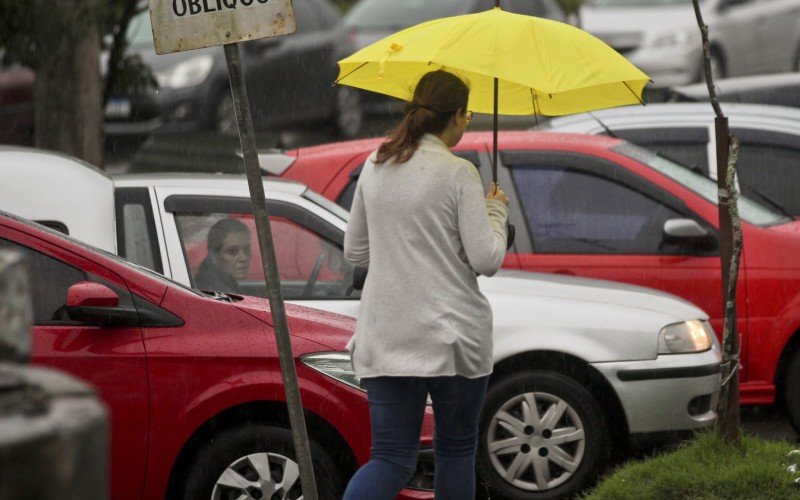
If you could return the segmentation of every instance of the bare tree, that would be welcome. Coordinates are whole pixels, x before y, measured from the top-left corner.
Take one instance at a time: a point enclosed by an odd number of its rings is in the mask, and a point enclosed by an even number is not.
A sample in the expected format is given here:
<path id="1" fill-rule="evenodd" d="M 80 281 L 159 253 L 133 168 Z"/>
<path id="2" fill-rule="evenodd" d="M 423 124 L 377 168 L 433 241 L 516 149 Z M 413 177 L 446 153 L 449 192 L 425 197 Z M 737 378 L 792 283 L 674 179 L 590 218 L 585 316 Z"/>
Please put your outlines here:
<path id="1" fill-rule="evenodd" d="M 34 12 L 33 40 L 36 57 L 36 79 L 34 91 L 35 109 L 34 127 L 35 133 L 35 145 L 40 148 L 60 151 L 78 157 L 98 166 L 102 164 L 102 126 L 100 92 L 99 54 L 100 42 L 98 0 L 34 0 Z"/>
<path id="2" fill-rule="evenodd" d="M 34 128 L 35 145 L 40 148 L 57 150 L 80 158 L 101 167 L 103 154 L 102 111 L 109 97 L 115 92 L 156 86 L 152 73 L 136 54 L 127 53 L 126 31 L 133 16 L 146 9 L 146 3 L 141 0 L 0 0 L 0 50 L 4 64 L 20 64 L 31 68 L 37 73 L 34 93 L 35 109 Z M 101 71 L 99 54 L 102 49 L 107 54 L 105 71 Z"/>
<path id="3" fill-rule="evenodd" d="M 711 70 L 711 58 L 708 31 L 708 26 L 704 23 L 698 0 L 692 0 L 703 43 L 703 68 L 710 99 L 715 115 L 719 213 L 723 303 L 724 307 L 722 389 L 719 408 L 719 428 L 728 442 L 738 442 L 740 434 L 739 389 L 740 350 L 737 323 L 736 293 L 739 266 L 743 240 L 738 210 L 738 195 L 736 187 L 736 164 L 739 148 L 739 139 L 730 132 L 727 118 L 723 113 L 716 93 Z"/>

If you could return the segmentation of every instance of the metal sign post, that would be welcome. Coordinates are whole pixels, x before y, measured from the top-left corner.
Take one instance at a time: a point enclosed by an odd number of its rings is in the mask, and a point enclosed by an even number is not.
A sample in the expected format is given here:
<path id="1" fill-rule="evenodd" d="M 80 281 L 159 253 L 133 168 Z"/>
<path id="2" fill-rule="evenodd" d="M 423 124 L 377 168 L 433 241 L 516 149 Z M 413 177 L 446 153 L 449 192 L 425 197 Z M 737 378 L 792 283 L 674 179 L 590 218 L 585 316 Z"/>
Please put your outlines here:
<path id="1" fill-rule="evenodd" d="M 299 467 L 303 499 L 314 500 L 318 498 L 310 449 L 284 305 L 261 172 L 258 161 L 254 130 L 245 85 L 240 53 L 239 41 L 293 33 L 295 29 L 295 19 L 290 0 L 150 0 L 150 9 L 156 52 L 160 54 L 216 45 L 224 45 L 233 100 L 249 187 L 273 324 L 297 460 Z"/>
<path id="2" fill-rule="evenodd" d="M 232 93 L 233 100 L 252 203 L 264 272 L 284 383 L 290 422 L 292 429 L 297 459 L 300 468 L 303 497 L 307 500 L 317 500 L 317 495 L 310 450 L 303 414 L 301 398 L 299 389 L 283 300 L 280 288 L 280 281 L 266 203 L 261 170 L 259 166 L 254 132 L 241 62 L 239 43 L 224 45 Z"/>

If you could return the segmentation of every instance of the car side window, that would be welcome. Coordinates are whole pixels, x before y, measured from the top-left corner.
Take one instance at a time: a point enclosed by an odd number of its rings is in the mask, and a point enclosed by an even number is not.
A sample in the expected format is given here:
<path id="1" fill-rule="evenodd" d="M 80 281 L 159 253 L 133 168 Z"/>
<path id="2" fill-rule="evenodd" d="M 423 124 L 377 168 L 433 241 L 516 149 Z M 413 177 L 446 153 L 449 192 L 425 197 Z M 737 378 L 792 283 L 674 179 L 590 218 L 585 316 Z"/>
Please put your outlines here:
<path id="1" fill-rule="evenodd" d="M 615 180 L 585 171 L 567 168 L 536 165 L 515 165 L 512 173 L 532 239 L 533 251 L 537 253 L 580 254 L 650 254 L 673 253 L 678 250 L 663 244 L 663 226 L 668 219 L 684 217 L 671 208 Z"/>
<path id="2" fill-rule="evenodd" d="M 74 324 L 66 317 L 63 307 L 66 303 L 67 291 L 70 286 L 81 281 L 87 280 L 86 273 L 53 258 L 8 240 L 0 238 L 0 249 L 11 250 L 21 253 L 25 258 L 28 272 L 34 316 L 34 325 L 47 325 Z"/>
<path id="3" fill-rule="evenodd" d="M 266 296 L 263 269 L 253 215 L 241 213 L 176 213 L 176 221 L 188 268 L 192 278 L 192 287 L 203 290 L 258 296 Z M 271 215 L 270 220 L 283 297 L 288 300 L 313 299 L 352 299 L 358 293 L 351 289 L 353 268 L 344 258 L 341 246 L 287 216 Z"/>
<path id="4" fill-rule="evenodd" d="M 800 148 L 778 145 L 755 144 L 744 142 L 739 151 L 737 167 L 737 173 L 741 189 L 744 194 L 756 201 L 760 201 L 763 196 L 780 204 L 789 214 L 800 215 L 800 199 L 797 195 L 797 187 L 800 183 Z"/>
<path id="5" fill-rule="evenodd" d="M 159 248 L 149 192 L 147 188 L 118 188 L 115 193 L 115 205 L 118 234 L 117 235 L 117 245 L 119 254 L 130 261 L 162 274 L 163 268 Z"/>
<path id="6" fill-rule="evenodd" d="M 6 239 L 0 238 L 0 250 L 12 250 L 20 253 L 25 257 L 29 280 L 34 316 L 34 325 L 41 326 L 75 325 L 80 323 L 70 320 L 66 313 L 66 300 L 69 287 L 81 281 L 92 281 L 103 284 L 115 292 L 119 296 L 121 306 L 133 306 L 133 298 L 129 291 L 94 275 L 88 274 L 83 271 L 50 256 Z"/>

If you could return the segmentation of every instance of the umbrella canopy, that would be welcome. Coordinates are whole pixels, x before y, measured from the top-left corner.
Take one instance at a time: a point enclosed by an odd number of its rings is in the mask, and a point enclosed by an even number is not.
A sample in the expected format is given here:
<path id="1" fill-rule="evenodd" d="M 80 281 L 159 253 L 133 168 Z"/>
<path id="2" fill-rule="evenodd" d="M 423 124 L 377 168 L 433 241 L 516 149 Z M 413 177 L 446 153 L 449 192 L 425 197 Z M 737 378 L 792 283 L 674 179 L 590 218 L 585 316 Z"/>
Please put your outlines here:
<path id="1" fill-rule="evenodd" d="M 475 112 L 515 115 L 533 114 L 555 116 L 625 105 L 642 103 L 641 95 L 650 78 L 613 49 L 595 37 L 575 27 L 555 21 L 507 12 L 496 7 L 484 12 L 432 20 L 400 31 L 368 46 L 339 62 L 340 71 L 337 83 L 409 100 L 420 77 L 431 70 L 444 69 L 465 78 L 470 87 L 469 109 Z M 494 96 L 498 95 L 498 109 L 494 108 Z M 495 95 L 494 78 L 498 79 L 498 90 Z"/>

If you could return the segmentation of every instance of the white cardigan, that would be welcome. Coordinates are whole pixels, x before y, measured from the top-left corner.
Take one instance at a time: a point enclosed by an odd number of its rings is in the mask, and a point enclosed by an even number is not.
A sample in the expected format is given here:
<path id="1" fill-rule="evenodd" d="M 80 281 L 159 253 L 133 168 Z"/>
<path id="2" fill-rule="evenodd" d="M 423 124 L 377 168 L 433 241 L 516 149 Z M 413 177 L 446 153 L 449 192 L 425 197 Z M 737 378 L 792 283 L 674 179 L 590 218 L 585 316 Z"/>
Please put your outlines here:
<path id="1" fill-rule="evenodd" d="M 362 295 L 355 335 L 348 344 L 356 374 L 360 378 L 383 376 L 436 376 L 459 375 L 472 378 L 488 375 L 492 370 L 492 312 L 489 304 L 478 288 L 476 273 L 491 276 L 501 267 L 505 255 L 507 206 L 496 200 L 486 200 L 477 170 L 470 162 L 454 156 L 439 138 L 426 133 L 413 157 L 401 165 L 390 162 L 374 165 L 375 153 L 366 161 L 358 182 L 345 237 L 345 256 L 352 264 L 370 267 Z"/>

